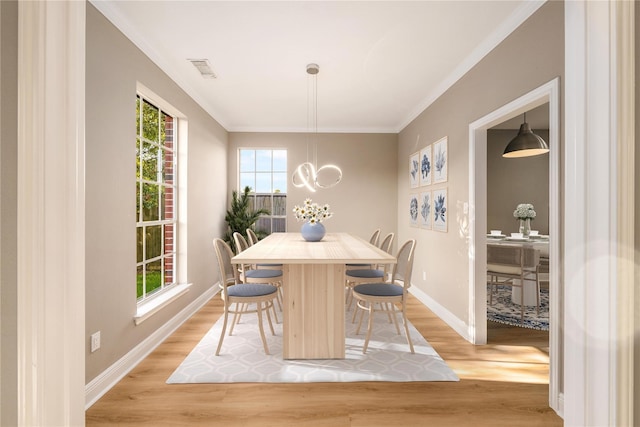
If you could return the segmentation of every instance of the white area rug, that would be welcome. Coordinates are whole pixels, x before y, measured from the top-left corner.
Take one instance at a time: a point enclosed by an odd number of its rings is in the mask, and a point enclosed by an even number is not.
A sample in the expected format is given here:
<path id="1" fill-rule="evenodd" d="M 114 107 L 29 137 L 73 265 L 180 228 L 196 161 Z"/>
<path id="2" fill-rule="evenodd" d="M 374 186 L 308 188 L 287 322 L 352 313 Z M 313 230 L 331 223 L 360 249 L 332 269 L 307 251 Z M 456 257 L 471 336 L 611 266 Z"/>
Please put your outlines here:
<path id="1" fill-rule="evenodd" d="M 237 325 L 232 336 L 225 336 L 220 356 L 214 356 L 222 325 L 222 318 L 218 320 L 167 381 L 168 384 L 185 383 L 219 383 L 252 382 L 278 383 L 283 382 L 350 382 L 373 381 L 405 382 L 422 381 L 460 381 L 457 376 L 414 327 L 410 324 L 410 330 L 416 354 L 410 354 L 404 334 L 397 335 L 394 325 L 389 323 L 385 314 L 377 314 L 374 331 L 366 354 L 361 354 L 365 334 L 355 335 L 356 325 L 351 324 L 351 313 L 346 314 L 346 358 L 339 360 L 282 360 L 282 324 L 274 325 L 276 336 L 272 336 L 265 318 L 265 331 L 271 356 L 264 354 L 257 326 L 256 314 L 244 315 L 241 323 Z M 283 313 L 278 313 L 281 321 Z"/>

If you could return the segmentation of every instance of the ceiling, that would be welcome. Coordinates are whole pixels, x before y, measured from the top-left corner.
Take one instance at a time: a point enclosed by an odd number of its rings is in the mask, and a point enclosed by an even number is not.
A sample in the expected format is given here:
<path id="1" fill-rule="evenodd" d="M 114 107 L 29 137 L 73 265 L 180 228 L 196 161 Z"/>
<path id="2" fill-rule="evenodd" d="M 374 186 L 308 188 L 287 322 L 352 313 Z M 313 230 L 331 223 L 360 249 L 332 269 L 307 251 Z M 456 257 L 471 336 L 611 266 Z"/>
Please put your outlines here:
<path id="1" fill-rule="evenodd" d="M 315 98 L 307 93 L 314 81 L 306 72 L 306 64 L 317 63 L 320 69 L 317 79 L 317 130 L 321 132 L 399 132 L 458 79 L 538 8 L 544 2 L 539 0 L 459 1 L 282 1 L 155 1 L 91 0 L 96 7 L 228 131 L 307 131 L 311 129 L 307 117 Z M 188 59 L 207 59 L 217 78 L 203 78 Z"/>

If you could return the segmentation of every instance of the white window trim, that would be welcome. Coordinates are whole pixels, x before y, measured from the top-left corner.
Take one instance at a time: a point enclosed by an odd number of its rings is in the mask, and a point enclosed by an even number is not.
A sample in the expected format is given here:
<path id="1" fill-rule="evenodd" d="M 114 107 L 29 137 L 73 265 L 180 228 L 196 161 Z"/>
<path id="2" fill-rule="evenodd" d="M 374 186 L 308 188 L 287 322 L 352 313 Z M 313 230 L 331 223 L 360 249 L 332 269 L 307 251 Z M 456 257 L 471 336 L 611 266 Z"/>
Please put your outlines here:
<path id="1" fill-rule="evenodd" d="M 187 293 L 192 285 L 190 282 L 186 284 L 176 284 L 171 286 L 160 292 L 155 296 L 143 301 L 138 304 L 136 315 L 134 317 L 134 321 L 136 326 L 140 324 L 183 295 Z"/>
<path id="2" fill-rule="evenodd" d="M 187 197 L 187 182 L 188 138 L 188 122 L 186 116 L 150 89 L 137 81 L 136 93 L 153 103 L 162 110 L 174 117 L 177 122 L 176 126 L 177 130 L 176 134 L 179 146 L 177 150 L 177 189 L 178 195 L 176 213 L 177 239 L 174 246 L 175 258 L 175 284 L 161 290 L 151 297 L 137 302 L 137 309 L 133 319 L 136 326 L 142 323 L 189 291 L 192 284 L 187 281 Z"/>

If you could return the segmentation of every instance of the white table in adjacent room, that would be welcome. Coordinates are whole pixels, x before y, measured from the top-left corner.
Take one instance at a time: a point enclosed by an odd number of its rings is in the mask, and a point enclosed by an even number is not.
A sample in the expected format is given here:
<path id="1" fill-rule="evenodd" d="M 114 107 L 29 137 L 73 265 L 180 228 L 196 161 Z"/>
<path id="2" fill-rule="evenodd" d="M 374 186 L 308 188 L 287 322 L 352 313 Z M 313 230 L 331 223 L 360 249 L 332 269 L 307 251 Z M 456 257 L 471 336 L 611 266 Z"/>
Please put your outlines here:
<path id="1" fill-rule="evenodd" d="M 232 258 L 232 263 L 239 264 L 274 263 L 283 264 L 283 359 L 329 359 L 345 357 L 345 264 L 349 263 L 372 264 L 389 264 L 397 262 L 395 257 L 386 253 L 363 239 L 346 233 L 329 233 L 319 242 L 306 242 L 299 233 L 274 233 Z"/>
<path id="2" fill-rule="evenodd" d="M 504 236 L 498 237 L 487 235 L 487 243 L 503 245 L 532 247 L 540 251 L 540 258 L 549 258 L 549 240 L 548 236 L 540 236 L 535 238 L 523 239 L 512 239 Z M 537 299 L 536 290 L 534 286 L 525 286 L 524 289 L 523 301 L 525 306 L 535 306 Z M 523 292 L 521 287 L 512 286 L 512 303 L 520 305 L 520 292 Z"/>

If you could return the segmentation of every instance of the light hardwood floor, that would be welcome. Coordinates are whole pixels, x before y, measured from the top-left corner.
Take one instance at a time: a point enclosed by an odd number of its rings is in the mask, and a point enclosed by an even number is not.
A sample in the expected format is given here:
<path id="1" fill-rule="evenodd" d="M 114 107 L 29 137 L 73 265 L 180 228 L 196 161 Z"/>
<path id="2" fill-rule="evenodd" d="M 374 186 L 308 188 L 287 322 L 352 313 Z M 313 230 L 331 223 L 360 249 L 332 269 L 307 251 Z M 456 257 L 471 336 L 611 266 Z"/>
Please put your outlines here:
<path id="1" fill-rule="evenodd" d="M 489 322 L 489 345 L 474 346 L 465 341 L 415 298 L 411 298 L 408 311 L 409 319 L 457 374 L 461 382 L 386 383 L 376 382 L 354 383 L 276 384 L 196 384 L 166 385 L 165 381 L 222 313 L 222 303 L 216 296 L 86 412 L 86 426 L 297 426 L 357 427 L 392 426 L 510 426 L 562 426 L 562 420 L 548 406 L 548 333 L 505 326 Z"/>

